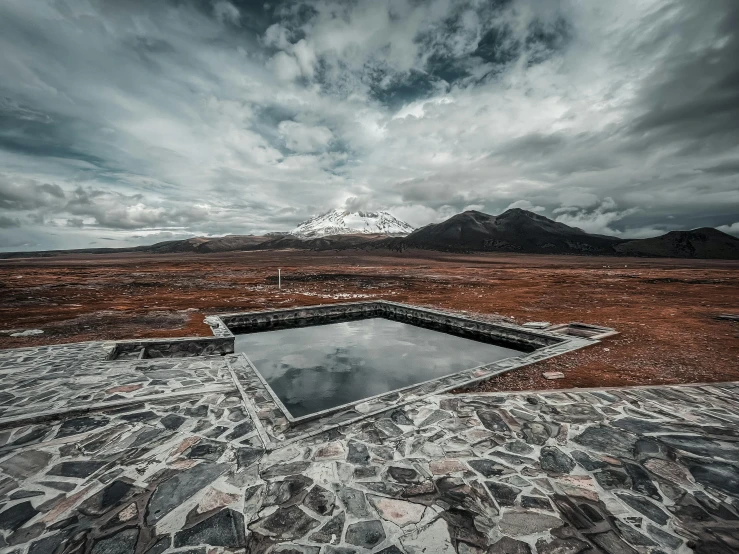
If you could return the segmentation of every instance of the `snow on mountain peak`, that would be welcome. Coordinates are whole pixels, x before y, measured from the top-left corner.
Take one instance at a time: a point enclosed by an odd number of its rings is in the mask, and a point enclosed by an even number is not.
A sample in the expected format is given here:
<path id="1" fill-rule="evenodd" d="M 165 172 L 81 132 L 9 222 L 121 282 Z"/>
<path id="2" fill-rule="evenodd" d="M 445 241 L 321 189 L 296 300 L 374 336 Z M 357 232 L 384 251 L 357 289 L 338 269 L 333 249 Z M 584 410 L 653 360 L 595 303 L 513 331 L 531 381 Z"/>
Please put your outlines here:
<path id="1" fill-rule="evenodd" d="M 351 212 L 340 209 L 335 209 L 320 215 L 316 216 L 304 221 L 289 233 L 302 238 L 311 238 L 341 234 L 383 234 L 403 236 L 412 232 L 414 228 L 408 224 L 396 218 L 386 211 L 366 212 Z"/>

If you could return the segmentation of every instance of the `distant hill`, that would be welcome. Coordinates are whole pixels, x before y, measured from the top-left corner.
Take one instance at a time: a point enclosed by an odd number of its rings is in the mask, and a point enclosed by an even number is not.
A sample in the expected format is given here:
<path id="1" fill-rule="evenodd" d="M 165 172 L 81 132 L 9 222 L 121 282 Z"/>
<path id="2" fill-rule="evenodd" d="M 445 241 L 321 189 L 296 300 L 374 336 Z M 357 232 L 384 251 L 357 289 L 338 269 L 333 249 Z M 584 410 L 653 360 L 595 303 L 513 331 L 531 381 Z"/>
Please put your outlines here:
<path id="1" fill-rule="evenodd" d="M 124 248 L 100 248 L 23 252 L 10 252 L 0 253 L 0 259 L 35 257 L 49 257 L 73 254 L 105 254 L 128 253 L 160 254 L 183 253 L 208 253 L 240 251 L 294 249 L 307 250 L 339 250 L 351 248 L 375 248 L 389 238 L 385 234 L 357 234 L 335 235 L 306 239 L 287 234 L 272 234 L 265 236 L 243 235 L 233 235 L 212 238 L 204 237 L 197 237 L 181 240 L 166 241 L 144 246 Z"/>
<path id="2" fill-rule="evenodd" d="M 228 235 L 223 237 L 196 237 L 188 239 L 161 242 L 148 246 L 137 247 L 131 250 L 139 252 L 156 253 L 197 252 L 203 253 L 212 252 L 222 252 L 238 250 L 248 250 L 253 249 L 264 243 L 275 239 L 272 237 L 266 236 L 244 235 Z"/>
<path id="3" fill-rule="evenodd" d="M 632 256 L 685 258 L 712 259 L 739 259 L 739 239 L 713 228 L 700 228 L 688 231 L 672 231 L 657 237 L 623 242 L 615 246 L 615 250 L 620 254 Z"/>
<path id="4" fill-rule="evenodd" d="M 367 212 L 352 212 L 340 209 L 335 209 L 304 221 L 289 233 L 302 238 L 313 238 L 334 235 L 359 234 L 381 234 L 393 236 L 404 236 L 412 232 L 414 228 L 405 222 L 398 219 L 387 211 Z"/>
<path id="5" fill-rule="evenodd" d="M 400 241 L 396 241 L 395 246 L 454 251 L 494 251 L 563 254 L 614 254 L 613 246 L 623 241 L 616 238 L 590 234 L 580 229 L 556 222 L 538 214 L 520 209 L 511 209 L 499 215 L 495 216 L 476 211 L 466 211 L 456 215 L 441 223 L 428 225 L 415 231 Z"/>
<path id="6" fill-rule="evenodd" d="M 581 229 L 556 222 L 538 214 L 520 209 L 511 209 L 497 216 L 475 211 L 465 211 L 437 224 L 431 224 L 416 230 L 404 237 L 392 236 L 386 233 L 368 233 L 369 227 L 363 232 L 336 234 L 319 232 L 310 236 L 300 236 L 290 233 L 273 233 L 264 236 L 244 235 L 230 235 L 222 237 L 200 237 L 156 243 L 152 245 L 127 248 L 101 248 L 36 252 L 18 252 L 0 253 L 0 258 L 45 257 L 67 254 L 100 254 L 133 253 L 163 254 L 172 253 L 209 253 L 238 251 L 295 249 L 304 250 L 387 249 L 402 251 L 409 248 L 456 252 L 513 252 L 539 254 L 565 254 L 718 259 L 739 259 L 739 239 L 712 228 L 704 228 L 687 231 L 672 231 L 658 237 L 632 240 L 587 233 Z M 323 228 L 318 225 L 313 229 L 319 231 Z"/>

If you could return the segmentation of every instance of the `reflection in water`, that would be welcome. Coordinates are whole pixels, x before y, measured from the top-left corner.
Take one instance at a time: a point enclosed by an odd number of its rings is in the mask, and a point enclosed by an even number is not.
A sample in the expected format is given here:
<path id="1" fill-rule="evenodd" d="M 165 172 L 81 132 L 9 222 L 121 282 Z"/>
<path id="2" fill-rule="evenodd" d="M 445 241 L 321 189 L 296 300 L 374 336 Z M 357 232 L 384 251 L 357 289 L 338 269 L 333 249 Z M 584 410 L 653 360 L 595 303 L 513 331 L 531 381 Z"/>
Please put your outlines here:
<path id="1" fill-rule="evenodd" d="M 236 352 L 245 352 L 292 415 L 298 417 L 324 410 L 505 358 L 520 355 L 520 351 L 468 339 L 384 318 L 373 318 L 324 325 L 293 328 L 237 335 L 235 346 Z"/>

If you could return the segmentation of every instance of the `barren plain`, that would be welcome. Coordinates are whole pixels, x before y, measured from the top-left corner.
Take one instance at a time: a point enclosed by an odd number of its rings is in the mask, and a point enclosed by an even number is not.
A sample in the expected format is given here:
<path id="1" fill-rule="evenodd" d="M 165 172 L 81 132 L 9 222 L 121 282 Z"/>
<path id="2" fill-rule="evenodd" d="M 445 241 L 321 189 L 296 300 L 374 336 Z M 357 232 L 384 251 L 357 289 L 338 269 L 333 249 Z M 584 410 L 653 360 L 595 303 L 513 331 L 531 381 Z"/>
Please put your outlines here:
<path id="1" fill-rule="evenodd" d="M 202 323 L 205 315 L 356 300 L 385 299 L 516 321 L 583 322 L 614 327 L 620 334 L 584 350 L 527 367 L 478 385 L 475 389 L 485 391 L 710 382 L 739 380 L 739 323 L 715 318 L 722 313 L 739 313 L 739 261 L 720 261 L 497 254 L 451 254 L 422 251 L 401 252 L 349 250 L 336 252 L 266 251 L 200 255 L 94 255 L 0 260 L 0 348 L 95 340 L 208 335 L 210 329 Z M 543 371 L 562 370 L 566 378 L 553 381 L 543 379 Z M 31 329 L 43 330 L 43 334 L 13 337 L 9 334 Z M 282 289 L 277 288 L 277 268 L 283 271 Z"/>

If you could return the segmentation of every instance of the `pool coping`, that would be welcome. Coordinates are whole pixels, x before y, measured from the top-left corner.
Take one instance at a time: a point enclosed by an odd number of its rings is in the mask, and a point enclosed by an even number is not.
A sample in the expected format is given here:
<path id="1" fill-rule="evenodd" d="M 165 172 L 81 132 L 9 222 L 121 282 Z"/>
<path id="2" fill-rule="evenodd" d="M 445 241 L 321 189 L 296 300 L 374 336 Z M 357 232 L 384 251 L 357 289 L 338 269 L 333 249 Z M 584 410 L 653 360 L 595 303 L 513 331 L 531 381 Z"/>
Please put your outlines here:
<path id="1" fill-rule="evenodd" d="M 535 350 L 456 372 L 449 375 L 432 379 L 296 418 L 286 408 L 258 370 L 245 353 L 237 353 L 233 359 L 236 364 L 241 360 L 240 379 L 246 380 L 253 393 L 263 391 L 254 402 L 254 410 L 271 443 L 280 446 L 387 411 L 426 397 L 464 387 L 539 361 L 599 343 L 600 339 L 569 336 L 507 323 L 493 322 L 402 303 L 380 300 L 318 305 L 298 308 L 232 313 L 209 317 L 208 323 L 222 334 L 227 330 L 233 336 L 232 329 L 241 329 L 315 317 L 339 318 L 348 314 L 363 314 L 367 317 L 376 317 L 382 309 L 390 313 L 409 314 L 428 320 L 442 321 L 446 324 L 456 324 L 456 330 L 465 330 L 471 333 L 491 333 L 498 337 L 503 333 L 508 337 L 526 338 L 531 343 L 541 344 Z M 608 336 L 617 332 L 613 329 L 601 328 L 608 331 Z"/>

